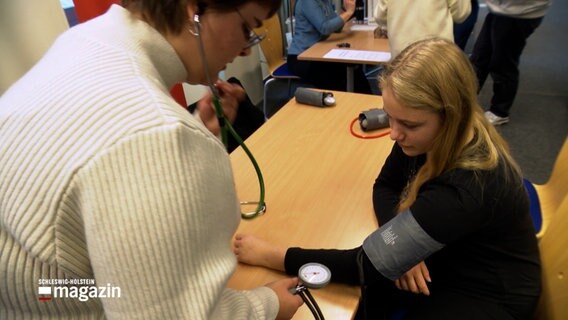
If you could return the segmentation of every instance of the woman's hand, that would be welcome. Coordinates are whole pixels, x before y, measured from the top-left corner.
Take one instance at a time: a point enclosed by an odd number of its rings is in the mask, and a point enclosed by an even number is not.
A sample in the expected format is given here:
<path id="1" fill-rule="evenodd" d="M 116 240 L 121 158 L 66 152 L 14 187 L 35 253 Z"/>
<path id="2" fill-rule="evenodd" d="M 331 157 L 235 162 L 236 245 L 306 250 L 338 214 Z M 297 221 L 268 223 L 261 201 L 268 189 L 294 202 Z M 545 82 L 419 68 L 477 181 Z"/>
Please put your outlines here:
<path id="1" fill-rule="evenodd" d="M 374 38 L 382 39 L 386 39 L 388 38 L 388 34 L 387 27 L 382 25 L 379 25 L 374 31 Z"/>
<path id="2" fill-rule="evenodd" d="M 356 4 L 356 0 L 343 0 L 343 6 L 345 11 L 351 14 L 353 14 L 355 10 Z"/>
<path id="3" fill-rule="evenodd" d="M 303 304 L 303 299 L 298 295 L 294 295 L 288 290 L 294 288 L 298 283 L 298 278 L 286 278 L 267 284 L 266 286 L 272 289 L 277 294 L 279 302 L 279 310 L 276 320 L 284 320 L 291 319 L 294 315 L 299 307 Z"/>
<path id="4" fill-rule="evenodd" d="M 405 273 L 405 274 L 395 281 L 395 285 L 398 289 L 412 292 L 417 294 L 422 293 L 428 296 L 430 293 L 426 282 L 432 282 L 426 265 L 423 261 L 418 264 Z"/>
<path id="5" fill-rule="evenodd" d="M 218 80 L 215 84 L 220 96 L 220 102 L 227 121 L 234 122 L 239 104 L 246 96 L 244 89 L 240 86 L 236 84 L 232 84 L 225 81 Z M 217 118 L 215 112 L 212 93 L 208 91 L 203 98 L 200 99 L 197 103 L 197 108 L 200 118 L 208 129 L 214 134 L 218 136 L 220 132 L 220 126 Z"/>

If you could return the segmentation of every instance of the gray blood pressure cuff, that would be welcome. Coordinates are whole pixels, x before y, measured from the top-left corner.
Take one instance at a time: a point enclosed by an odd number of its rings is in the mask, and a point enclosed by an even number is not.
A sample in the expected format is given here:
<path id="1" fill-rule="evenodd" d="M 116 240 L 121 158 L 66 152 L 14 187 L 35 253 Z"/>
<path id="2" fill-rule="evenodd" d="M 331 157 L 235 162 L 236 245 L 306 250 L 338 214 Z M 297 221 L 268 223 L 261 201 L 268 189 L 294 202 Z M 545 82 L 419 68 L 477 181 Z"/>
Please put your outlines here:
<path id="1" fill-rule="evenodd" d="M 422 229 L 413 216 L 409 209 L 401 213 L 367 237 L 363 244 L 363 249 L 375 268 L 384 276 L 394 281 L 399 278 L 407 271 L 433 253 L 444 247 L 444 244 L 438 242 L 432 238 Z"/>

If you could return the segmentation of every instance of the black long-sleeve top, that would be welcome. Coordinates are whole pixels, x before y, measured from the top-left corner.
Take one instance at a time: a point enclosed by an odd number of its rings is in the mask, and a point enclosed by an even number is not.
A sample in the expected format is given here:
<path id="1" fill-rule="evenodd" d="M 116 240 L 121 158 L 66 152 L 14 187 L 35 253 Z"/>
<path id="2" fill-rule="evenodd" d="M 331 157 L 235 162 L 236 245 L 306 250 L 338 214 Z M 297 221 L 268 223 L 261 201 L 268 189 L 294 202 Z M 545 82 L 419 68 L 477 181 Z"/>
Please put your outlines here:
<path id="1" fill-rule="evenodd" d="M 513 178 L 506 178 L 505 167 L 500 165 L 495 169 L 487 171 L 476 171 L 457 169 L 450 170 L 426 182 L 420 189 L 416 200 L 410 208 L 412 216 L 423 230 L 436 241 L 444 245 L 442 249 L 430 255 L 425 261 L 432 279 L 429 288 L 432 294 L 443 291 L 457 292 L 466 296 L 500 305 L 517 318 L 524 318 L 536 303 L 540 292 L 540 261 L 535 231 L 529 214 L 528 199 L 521 182 Z M 285 261 L 288 274 L 296 274 L 299 267 L 305 262 L 320 262 L 326 264 L 332 272 L 332 281 L 353 284 L 380 284 L 389 281 L 370 262 L 361 248 L 349 250 L 310 250 L 291 248 L 287 253 Z M 425 162 L 425 156 L 407 157 L 396 143 L 373 186 L 373 203 L 377 218 L 381 226 L 390 221 L 397 223 L 397 207 L 401 194 L 414 175 Z"/>

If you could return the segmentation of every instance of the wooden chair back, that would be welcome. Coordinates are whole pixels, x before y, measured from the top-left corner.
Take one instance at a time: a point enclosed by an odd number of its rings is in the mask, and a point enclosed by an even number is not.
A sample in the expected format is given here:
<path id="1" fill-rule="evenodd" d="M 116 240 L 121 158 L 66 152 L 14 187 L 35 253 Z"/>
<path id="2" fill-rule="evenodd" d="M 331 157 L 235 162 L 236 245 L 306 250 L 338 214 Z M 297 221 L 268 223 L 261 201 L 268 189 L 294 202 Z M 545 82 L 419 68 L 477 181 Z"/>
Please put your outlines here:
<path id="1" fill-rule="evenodd" d="M 266 33 L 266 37 L 260 44 L 260 46 L 267 63 L 268 72 L 271 74 L 281 65 L 285 63 L 283 35 L 282 30 L 281 21 L 278 13 L 267 20 L 265 20 L 262 27 L 255 30 L 258 34 Z"/>
<path id="2" fill-rule="evenodd" d="M 568 195 L 568 137 L 564 143 L 555 161 L 549 180 L 544 185 L 534 184 L 539 199 L 542 218 L 542 225 L 541 230 L 537 235 L 537 237 L 542 238 L 547 229 L 550 225 L 553 216 L 564 199 L 566 199 Z"/>
<path id="3" fill-rule="evenodd" d="M 537 311 L 536 319 L 541 320 L 559 320 L 568 319 L 568 197 L 564 197 L 563 202 L 559 205 L 539 243 L 542 267 L 542 277 L 543 283 L 542 292 Z"/>

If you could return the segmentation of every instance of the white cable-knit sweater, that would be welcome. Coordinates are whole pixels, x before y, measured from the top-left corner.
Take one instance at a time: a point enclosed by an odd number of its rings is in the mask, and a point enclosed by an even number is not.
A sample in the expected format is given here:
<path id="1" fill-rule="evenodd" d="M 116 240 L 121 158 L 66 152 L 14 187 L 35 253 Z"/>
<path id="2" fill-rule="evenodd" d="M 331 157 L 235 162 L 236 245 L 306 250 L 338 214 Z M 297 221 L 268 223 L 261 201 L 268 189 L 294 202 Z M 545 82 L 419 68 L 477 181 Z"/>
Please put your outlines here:
<path id="1" fill-rule="evenodd" d="M 0 99 L 0 319 L 50 318 L 169 319 L 256 319 L 275 318 L 278 308 L 277 295 L 265 286 L 247 292 L 224 288 L 237 264 L 230 247 L 231 238 L 240 220 L 230 161 L 221 142 L 170 97 L 168 88 L 185 78 L 185 70 L 174 50 L 159 33 L 118 6 L 113 6 L 107 14 L 71 29 L 62 35 L 36 66 L 10 88 Z M 97 286 L 120 287 L 121 298 L 91 298 L 84 302 L 74 298 L 56 298 L 46 301 L 39 301 L 38 286 L 47 279 L 95 279 Z"/>
<path id="2" fill-rule="evenodd" d="M 395 57 L 409 45 L 417 41 L 434 37 L 439 37 L 453 41 L 453 26 L 454 22 L 458 23 L 464 21 L 469 15 L 471 11 L 471 0 L 379 0 L 374 9 L 374 18 L 379 26 L 386 26 L 387 28 L 392 57 Z"/>

